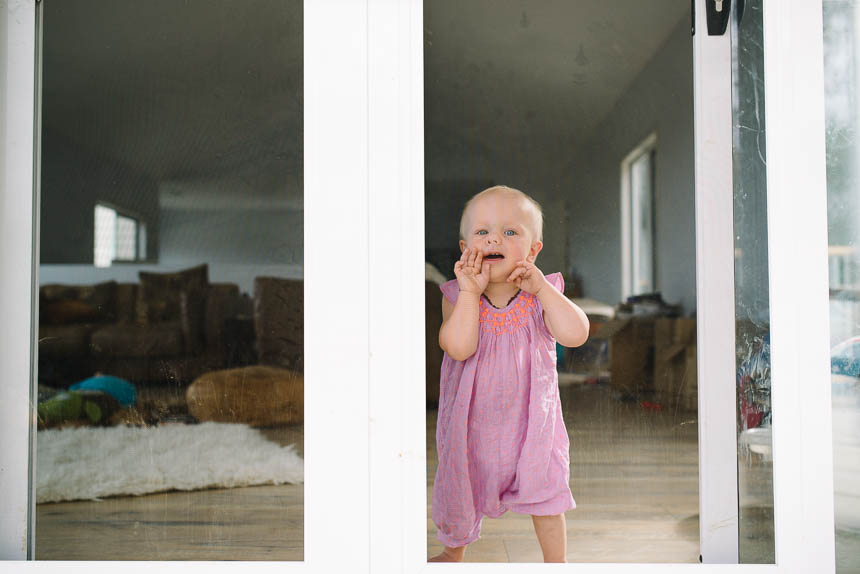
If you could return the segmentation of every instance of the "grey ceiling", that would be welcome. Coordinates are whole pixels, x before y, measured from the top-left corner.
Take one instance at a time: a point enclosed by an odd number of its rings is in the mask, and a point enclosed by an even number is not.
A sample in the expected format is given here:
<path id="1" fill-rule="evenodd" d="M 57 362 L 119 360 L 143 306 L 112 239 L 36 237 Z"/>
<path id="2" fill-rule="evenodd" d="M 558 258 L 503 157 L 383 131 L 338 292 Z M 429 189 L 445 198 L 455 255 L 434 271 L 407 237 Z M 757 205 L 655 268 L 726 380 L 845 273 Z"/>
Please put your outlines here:
<path id="1" fill-rule="evenodd" d="M 455 137 L 473 144 L 488 139 L 485 126 L 492 126 L 492 138 L 514 138 L 541 133 L 547 139 L 575 150 L 608 112 L 681 19 L 690 20 L 690 0 L 480 0 L 434 0 L 425 6 L 425 97 L 427 132 L 442 139 L 439 150 L 452 149 L 450 138 Z"/>
<path id="2" fill-rule="evenodd" d="M 189 206 L 239 199 L 265 205 L 301 206 L 302 180 L 302 0 L 45 0 L 43 68 L 43 122 L 47 136 L 58 135 L 97 154 L 114 158 L 161 183 L 162 205 Z M 427 0 L 425 10 L 426 132 L 438 142 L 468 139 L 480 125 L 493 125 L 499 135 L 514 135 L 526 129 L 545 131 L 575 147 L 591 131 L 682 18 L 689 18 L 689 0 L 528 0 Z M 483 105 L 493 93 L 496 105 Z"/>
<path id="3" fill-rule="evenodd" d="M 109 155 L 163 184 L 163 205 L 210 205 L 210 200 L 232 196 L 258 202 L 300 203 L 302 172 L 302 0 L 46 0 L 44 30 L 43 89 L 43 125 L 98 155 Z"/>

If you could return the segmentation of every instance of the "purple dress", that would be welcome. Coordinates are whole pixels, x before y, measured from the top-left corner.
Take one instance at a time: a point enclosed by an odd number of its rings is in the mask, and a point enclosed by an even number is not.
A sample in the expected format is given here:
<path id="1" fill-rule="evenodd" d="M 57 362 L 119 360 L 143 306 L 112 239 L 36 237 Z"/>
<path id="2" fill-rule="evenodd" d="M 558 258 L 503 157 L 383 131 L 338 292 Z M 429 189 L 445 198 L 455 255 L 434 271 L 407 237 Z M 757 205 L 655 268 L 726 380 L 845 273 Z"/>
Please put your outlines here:
<path id="1" fill-rule="evenodd" d="M 437 432 L 438 465 L 432 495 L 432 518 L 437 527 L 437 537 L 445 546 L 458 547 L 478 539 L 483 516 L 498 517 L 508 510 L 531 515 L 556 515 L 575 507 L 569 484 L 569 438 L 563 422 L 558 387 L 555 341 L 543 321 L 542 307 L 536 296 L 521 290 L 504 308 L 496 309 L 482 296 L 480 303 L 479 339 L 476 352 L 464 361 L 455 361 L 446 352 L 442 362 Z M 456 279 L 440 285 L 444 296 L 454 304 L 459 292 Z M 545 277 L 550 284 L 563 292 L 563 280 L 559 272 Z"/>

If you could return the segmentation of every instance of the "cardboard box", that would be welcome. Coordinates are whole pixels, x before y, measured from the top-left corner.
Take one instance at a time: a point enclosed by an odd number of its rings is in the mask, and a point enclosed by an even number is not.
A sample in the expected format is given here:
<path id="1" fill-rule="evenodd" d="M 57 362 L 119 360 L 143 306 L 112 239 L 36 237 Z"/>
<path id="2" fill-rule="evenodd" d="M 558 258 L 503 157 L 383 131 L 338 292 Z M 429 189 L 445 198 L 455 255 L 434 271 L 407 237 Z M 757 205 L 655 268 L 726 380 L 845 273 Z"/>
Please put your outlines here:
<path id="1" fill-rule="evenodd" d="M 589 320 L 590 328 L 588 340 L 581 347 L 569 348 L 561 348 L 563 360 L 560 364 L 560 371 L 568 373 L 572 373 L 592 379 L 599 379 L 603 376 L 608 376 L 609 361 L 608 342 L 605 338 L 595 336 L 609 320 L 613 319 L 615 312 L 614 307 L 605 303 L 589 298 L 576 298 L 572 301 L 585 312 Z"/>
<path id="2" fill-rule="evenodd" d="M 609 349 L 610 359 L 610 376 L 609 383 L 611 387 L 625 397 L 638 399 L 651 394 L 654 389 L 654 351 L 655 317 L 630 317 L 629 318 L 613 319 L 603 324 L 593 336 L 596 339 L 608 339 L 610 343 Z"/>
<path id="3" fill-rule="evenodd" d="M 655 325 L 655 354 L 653 379 L 656 400 L 666 407 L 676 411 L 697 411 L 697 370 L 696 347 L 696 318 L 657 318 Z"/>

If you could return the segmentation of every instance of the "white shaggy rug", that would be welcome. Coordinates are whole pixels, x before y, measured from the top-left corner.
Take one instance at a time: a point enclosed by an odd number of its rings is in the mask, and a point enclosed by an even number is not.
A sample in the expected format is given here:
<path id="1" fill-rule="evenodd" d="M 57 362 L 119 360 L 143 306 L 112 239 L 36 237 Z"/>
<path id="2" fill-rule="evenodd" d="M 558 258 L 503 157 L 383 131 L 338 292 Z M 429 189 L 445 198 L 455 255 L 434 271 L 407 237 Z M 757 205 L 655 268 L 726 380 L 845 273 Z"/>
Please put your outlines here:
<path id="1" fill-rule="evenodd" d="M 138 495 L 170 490 L 193 490 L 214 487 L 233 487 L 266 484 L 301 483 L 303 479 L 303 462 L 296 452 L 294 445 L 283 447 L 265 438 L 257 431 L 245 425 L 208 422 L 194 425 L 166 425 L 155 427 L 89 427 L 44 430 L 37 433 L 37 503 L 97 498 L 118 495 Z"/>

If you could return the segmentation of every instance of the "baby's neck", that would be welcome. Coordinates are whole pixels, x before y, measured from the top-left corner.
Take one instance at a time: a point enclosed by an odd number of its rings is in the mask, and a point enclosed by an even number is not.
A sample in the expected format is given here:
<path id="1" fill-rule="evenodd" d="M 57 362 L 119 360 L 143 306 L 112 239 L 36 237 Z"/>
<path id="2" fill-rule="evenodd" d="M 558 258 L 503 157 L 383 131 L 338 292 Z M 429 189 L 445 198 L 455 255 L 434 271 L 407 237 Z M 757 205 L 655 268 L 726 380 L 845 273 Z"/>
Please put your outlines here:
<path id="1" fill-rule="evenodd" d="M 520 290 L 515 284 L 506 282 L 498 283 L 490 282 L 484 292 L 484 294 L 493 306 L 500 308 L 506 306 L 510 299 Z"/>

